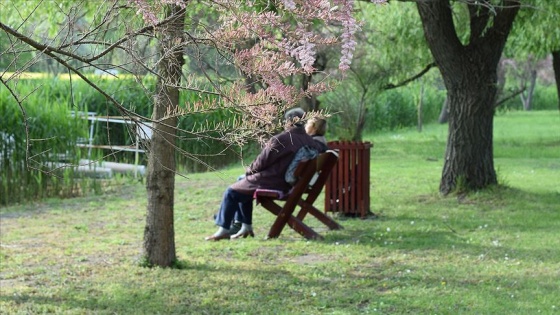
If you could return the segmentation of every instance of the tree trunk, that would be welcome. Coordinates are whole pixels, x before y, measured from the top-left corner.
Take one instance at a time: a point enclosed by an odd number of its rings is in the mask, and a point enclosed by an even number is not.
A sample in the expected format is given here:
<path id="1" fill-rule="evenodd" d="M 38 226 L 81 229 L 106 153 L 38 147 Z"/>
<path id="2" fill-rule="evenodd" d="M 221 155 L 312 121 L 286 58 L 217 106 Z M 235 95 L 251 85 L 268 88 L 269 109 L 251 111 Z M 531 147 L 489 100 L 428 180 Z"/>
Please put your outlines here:
<path id="1" fill-rule="evenodd" d="M 300 105 L 301 108 L 305 111 L 315 111 L 318 106 L 318 101 L 315 96 L 306 96 L 302 101 Z M 304 74 L 302 74 L 302 89 L 303 91 L 307 91 L 312 80 L 312 74 L 308 75 Z"/>
<path id="2" fill-rule="evenodd" d="M 504 90 L 506 82 L 506 69 L 505 65 L 507 60 L 502 58 L 498 64 L 497 73 L 498 78 L 497 79 L 497 94 L 496 99 L 497 101 L 501 99 L 503 99 L 505 92 Z"/>
<path id="3" fill-rule="evenodd" d="M 443 124 L 447 123 L 448 121 L 448 113 L 449 115 L 448 108 L 448 97 L 446 96 L 444 103 L 441 110 L 440 114 L 438 118 L 438 123 Z"/>
<path id="4" fill-rule="evenodd" d="M 527 91 L 527 95 L 526 97 L 524 93 L 519 94 L 524 108 L 524 110 L 529 111 L 532 109 L 532 102 L 534 91 L 536 85 L 537 71 L 535 70 L 531 70 L 530 73 L 530 79 L 529 88 L 525 90 Z"/>
<path id="5" fill-rule="evenodd" d="M 424 88 L 424 83 L 422 83 L 420 93 L 419 100 L 417 108 L 417 130 L 418 132 L 422 132 L 423 126 L 423 108 Z"/>
<path id="6" fill-rule="evenodd" d="M 365 126 L 366 121 L 365 118 L 367 114 L 368 110 L 368 109 L 363 106 L 360 106 L 358 117 L 353 135 L 351 139 L 353 141 L 358 142 L 362 141 L 362 136 L 363 130 Z"/>
<path id="7" fill-rule="evenodd" d="M 560 111 L 560 50 L 552 52 L 553 62 L 553 67 L 555 78 L 557 90 L 558 100 L 558 106 Z"/>
<path id="8" fill-rule="evenodd" d="M 448 137 L 443 170 L 440 186 L 440 193 L 447 194 L 454 191 L 459 192 L 484 188 L 498 182 L 493 162 L 493 127 L 494 105 L 496 90 L 491 84 L 480 84 L 475 88 L 475 92 L 458 88 L 448 90 L 449 105 Z M 465 76 L 457 76 L 456 80 L 466 80 Z"/>
<path id="9" fill-rule="evenodd" d="M 302 76 L 302 82 L 301 84 L 303 92 L 309 90 L 309 86 L 312 82 L 314 74 L 320 72 L 324 71 L 326 69 L 327 57 L 324 52 L 318 52 L 313 66 L 315 70 L 313 73 L 308 75 L 304 74 Z M 300 107 L 306 111 L 318 111 L 320 107 L 320 102 L 315 95 L 311 95 L 304 98 L 300 103 Z"/>
<path id="10" fill-rule="evenodd" d="M 179 91 L 177 87 L 180 83 L 182 68 L 184 63 L 182 46 L 185 15 L 185 11 L 177 6 L 169 5 L 166 9 L 166 17 L 176 16 L 178 17 L 159 31 L 160 43 L 159 52 L 162 57 L 158 67 L 159 78 L 157 84 L 153 110 L 154 130 L 149 153 L 147 180 L 147 190 L 148 200 L 146 224 L 144 234 L 144 256 L 149 265 L 168 267 L 173 265 L 176 261 L 176 256 L 174 234 L 174 191 L 176 163 L 175 158 L 175 148 L 177 117 L 171 117 L 178 107 L 179 99 Z"/>
<path id="11" fill-rule="evenodd" d="M 497 93 L 497 67 L 508 35 L 515 17 L 519 9 L 519 1 L 505 1 L 502 7 L 493 8 L 481 6 L 469 5 L 470 25 L 471 29 L 469 43 L 463 46 L 456 33 L 449 0 L 421 1 L 416 3 L 422 22 L 426 39 L 437 65 L 440 70 L 448 92 L 449 130 L 444 164 L 440 186 L 440 193 L 446 194 L 456 191 L 481 189 L 498 182 L 493 162 L 493 127 L 494 105 Z"/>

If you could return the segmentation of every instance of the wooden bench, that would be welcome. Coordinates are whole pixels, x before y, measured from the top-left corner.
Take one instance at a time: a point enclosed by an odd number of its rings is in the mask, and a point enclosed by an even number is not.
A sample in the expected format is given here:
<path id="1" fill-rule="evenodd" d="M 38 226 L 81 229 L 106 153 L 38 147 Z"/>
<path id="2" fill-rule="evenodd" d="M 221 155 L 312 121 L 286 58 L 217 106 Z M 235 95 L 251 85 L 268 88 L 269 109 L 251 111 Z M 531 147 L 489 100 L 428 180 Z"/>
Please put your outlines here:
<path id="1" fill-rule="evenodd" d="M 314 207 L 313 204 L 321 192 L 332 170 L 338 159 L 338 155 L 336 151 L 330 150 L 321 154 L 317 158 L 300 162 L 295 172 L 298 181 L 288 194 L 284 195 L 280 192 L 269 190 L 257 190 L 254 196 L 258 204 L 260 203 L 267 210 L 276 215 L 276 219 L 272 225 L 268 234 L 268 238 L 277 238 L 281 233 L 286 224 L 307 239 L 320 239 L 324 238 L 303 222 L 306 216 L 310 214 L 324 224 L 330 229 L 340 229 L 343 227 L 323 212 Z M 298 206 L 300 210 L 294 216 L 294 213 Z M 284 202 L 283 206 L 280 206 L 279 202 Z"/>

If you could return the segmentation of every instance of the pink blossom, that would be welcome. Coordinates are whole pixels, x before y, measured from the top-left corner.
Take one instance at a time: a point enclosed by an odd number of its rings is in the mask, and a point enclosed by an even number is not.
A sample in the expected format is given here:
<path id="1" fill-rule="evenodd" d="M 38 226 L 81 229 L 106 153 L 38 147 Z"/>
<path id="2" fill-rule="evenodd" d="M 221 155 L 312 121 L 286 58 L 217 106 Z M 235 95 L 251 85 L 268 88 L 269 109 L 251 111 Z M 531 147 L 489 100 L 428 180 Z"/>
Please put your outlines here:
<path id="1" fill-rule="evenodd" d="M 355 0 L 279 0 L 278 11 L 267 11 L 245 10 L 252 7 L 252 1 L 224 0 L 214 0 L 207 3 L 209 8 L 218 12 L 219 18 L 200 29 L 200 34 L 189 33 L 200 39 L 200 45 L 210 44 L 221 55 L 217 63 L 226 62 L 240 72 L 236 82 L 213 86 L 222 95 L 218 106 L 229 106 L 235 111 L 243 113 L 248 119 L 243 124 L 265 128 L 286 108 L 297 104 L 303 97 L 307 97 L 328 91 L 331 87 L 328 82 L 312 82 L 305 92 L 289 84 L 290 78 L 302 74 L 308 75 L 313 72 L 317 50 L 329 46 L 340 46 L 340 55 L 339 69 L 343 71 L 349 69 L 356 45 L 355 34 L 361 29 L 353 14 Z M 165 3 L 184 7 L 191 4 L 188 0 L 128 0 L 135 7 L 146 23 L 156 25 Z M 256 90 L 246 87 L 245 78 L 249 78 L 248 83 L 262 87 Z M 321 22 L 328 27 L 317 27 L 317 22 Z M 370 0 L 376 3 L 384 3 L 386 0 Z M 240 3 L 245 4 L 244 9 L 240 9 Z"/>
<path id="2" fill-rule="evenodd" d="M 343 30 L 341 37 L 342 48 L 341 52 L 341 56 L 339 65 L 339 69 L 344 71 L 349 69 L 355 48 L 356 42 L 354 39 L 355 33 L 360 29 L 352 13 L 354 4 L 354 0 L 338 0 L 337 2 L 341 5 L 339 16 L 340 21 L 342 22 Z"/>
<path id="3" fill-rule="evenodd" d="M 303 69 L 306 73 L 311 73 L 313 70 L 313 65 L 315 61 L 316 57 L 316 45 L 312 41 L 313 33 L 306 31 L 299 26 L 296 32 L 301 38 L 295 43 L 290 43 L 284 42 L 288 54 L 296 59 L 301 65 Z"/>
<path id="4" fill-rule="evenodd" d="M 170 4 L 179 6 L 183 8 L 186 6 L 185 1 L 181 0 L 158 0 L 153 8 L 146 0 L 129 0 L 129 4 L 130 3 L 138 8 L 136 14 L 142 15 L 143 18 L 146 23 L 154 25 L 158 23 L 158 19 L 155 13 L 159 11 L 163 5 Z"/>
<path id="5" fill-rule="evenodd" d="M 296 9 L 296 5 L 294 1 L 292 0 L 284 0 L 282 1 L 285 8 L 289 10 L 294 10 Z"/>
<path id="6" fill-rule="evenodd" d="M 158 20 L 154 12 L 155 12 L 152 7 L 148 4 L 146 0 L 129 0 L 130 3 L 134 5 L 138 8 L 136 14 L 142 15 L 143 18 L 146 23 L 151 24 L 156 24 Z"/>

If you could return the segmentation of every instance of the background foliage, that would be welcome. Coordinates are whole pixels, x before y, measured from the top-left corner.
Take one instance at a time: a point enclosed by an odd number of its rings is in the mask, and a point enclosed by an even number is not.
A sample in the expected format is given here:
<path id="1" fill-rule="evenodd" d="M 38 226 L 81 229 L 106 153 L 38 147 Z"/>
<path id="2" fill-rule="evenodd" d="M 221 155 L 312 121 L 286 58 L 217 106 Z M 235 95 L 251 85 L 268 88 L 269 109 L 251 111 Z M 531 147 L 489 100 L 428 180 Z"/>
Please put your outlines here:
<path id="1" fill-rule="evenodd" d="M 71 196 L 79 193 L 80 189 L 88 185 L 87 181 L 79 182 L 75 180 L 76 175 L 71 168 L 60 169 L 51 174 L 46 174 L 57 167 L 51 163 L 64 162 L 76 164 L 80 157 L 81 153 L 76 146 L 78 139 L 86 135 L 87 129 L 84 121 L 72 117 L 68 95 L 64 93 L 58 93 L 56 87 L 60 86 L 59 80 L 50 80 L 38 85 L 27 85 L 23 82 L 19 82 L 22 95 L 30 95 L 26 101 L 25 112 L 28 118 L 30 143 L 26 142 L 26 130 L 23 123 L 23 115 L 22 111 L 5 88 L 0 89 L 0 167 L 1 171 L 0 182 L 0 205 L 50 196 Z"/>
<path id="2" fill-rule="evenodd" d="M 46 163 L 63 160 L 76 165 L 80 158 L 86 158 L 87 150 L 75 147 L 78 142 L 84 142 L 89 136 L 88 123 L 82 119 L 72 119 L 74 111 L 93 112 L 101 116 L 120 116 L 119 112 L 106 101 L 104 97 L 78 79 L 69 80 L 68 76 L 60 75 L 55 77 L 36 74 L 34 79 L 21 79 L 18 83 L 21 95 L 27 95 L 24 106 L 31 123 L 30 134 L 32 139 L 30 155 L 34 162 L 29 165 L 38 169 L 45 168 Z M 100 191 L 102 180 L 79 178 L 71 168 L 66 168 L 56 177 L 45 174 L 38 170 L 28 170 L 25 165 L 25 132 L 22 121 L 22 112 L 4 86 L 0 90 L 0 127 L 1 161 L 2 175 L 0 204 L 4 204 L 49 196 L 71 196 L 89 191 Z M 430 76 L 401 88 L 375 92 L 367 95 L 365 133 L 410 127 L 418 125 L 418 104 L 422 102 L 422 123 L 427 124 L 436 121 L 445 97 L 445 91 L 439 88 L 437 75 L 434 71 Z M 189 172 L 207 171 L 238 163 L 249 163 L 259 150 L 259 145 L 255 142 L 243 147 L 228 147 L 220 141 L 191 134 L 183 136 L 177 143 L 178 147 L 189 154 L 177 154 L 179 169 Z M 327 137 L 331 140 L 350 139 L 354 131 L 353 111 L 357 102 L 356 93 L 359 88 L 350 78 L 334 91 L 323 96 L 321 100 L 327 111 L 333 114 L 330 119 Z M 94 76 L 100 86 L 112 91 L 112 96 L 125 106 L 147 116 L 151 113 L 151 100 L 144 88 L 150 88 L 154 80 L 146 79 L 140 85 L 133 79 L 121 75 L 120 80 L 105 76 Z M 133 133 L 123 124 L 110 124 L 96 122 L 93 144 L 104 145 L 130 145 L 134 143 Z M 181 118 L 180 127 L 186 130 L 196 129 L 208 121 L 217 123 L 238 118 L 226 111 L 191 114 Z M 554 85 L 541 83 L 536 86 L 533 110 L 551 110 L 556 108 L 557 97 Z M 130 152 L 112 154 L 106 150 L 93 150 L 92 158 L 101 160 L 134 164 L 134 154 Z M 498 111 L 522 110 L 523 106 L 519 98 L 513 98 L 499 107 Z M 200 94 L 182 92 L 180 104 L 185 106 L 199 99 Z M 140 164 L 146 164 L 143 154 Z"/>
<path id="3" fill-rule="evenodd" d="M 3 85 L 0 89 L 0 167 L 2 168 L 0 205 L 49 196 L 71 196 L 89 191 L 99 191 L 99 184 L 92 183 L 106 180 L 80 178 L 71 167 L 61 169 L 58 177 L 43 173 L 53 169 L 53 163 L 66 163 L 78 166 L 80 159 L 88 159 L 87 148 L 77 148 L 78 143 L 88 143 L 90 126 L 87 120 L 78 118 L 76 112 L 92 112 L 99 116 L 120 116 L 119 112 L 100 94 L 92 89 L 79 79 L 69 80 L 67 76 L 45 77 L 40 75 L 36 78 L 20 80 L 17 84 L 20 95 L 27 95 L 23 104 L 30 124 L 29 134 L 31 139 L 29 156 L 33 158 L 29 165 L 33 170 L 26 167 L 26 145 L 22 111 L 7 89 Z M 207 138 L 186 135 L 177 142 L 178 147 L 189 154 L 177 154 L 179 168 L 184 171 L 193 172 L 213 170 L 242 160 L 244 155 L 251 153 L 256 144 L 250 144 L 244 148 L 228 147 L 220 141 Z M 98 85 L 111 91 L 113 97 L 118 100 L 127 108 L 133 108 L 142 115 L 150 116 L 152 103 L 142 87 L 154 84 L 150 79 L 141 86 L 132 79 L 98 78 Z M 131 145 L 135 143 L 134 130 L 129 130 L 126 124 L 116 124 L 101 122 L 94 122 L 93 145 Z M 218 122 L 236 118 L 221 110 L 208 113 L 199 113 L 181 117 L 180 126 L 186 130 L 196 129 L 210 121 Z M 134 163 L 134 152 L 115 153 L 111 150 L 93 149 L 90 159 L 126 163 Z M 182 93 L 180 102 L 185 105 L 200 97 L 197 93 Z M 139 164 L 146 164 L 144 154 Z"/>

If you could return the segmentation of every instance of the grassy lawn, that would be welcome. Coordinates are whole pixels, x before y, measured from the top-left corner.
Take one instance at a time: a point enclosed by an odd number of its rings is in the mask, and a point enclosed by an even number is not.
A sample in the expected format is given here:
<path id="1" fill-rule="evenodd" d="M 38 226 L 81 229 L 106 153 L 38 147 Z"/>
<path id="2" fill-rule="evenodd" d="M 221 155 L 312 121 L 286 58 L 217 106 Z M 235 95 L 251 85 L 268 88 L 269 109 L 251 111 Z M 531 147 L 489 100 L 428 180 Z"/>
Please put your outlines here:
<path id="1" fill-rule="evenodd" d="M 448 126 L 427 125 L 422 133 L 411 130 L 370 135 L 366 139 L 374 142 L 371 165 L 371 209 L 379 217 L 364 219 L 337 217 L 345 230 L 327 231 L 316 222 L 310 221 L 326 239 L 322 241 L 307 241 L 289 229 L 276 240 L 263 239 L 274 217 L 257 205 L 254 215 L 255 238 L 232 241 L 205 242 L 203 238 L 216 231 L 211 217 L 217 210 L 223 191 L 244 169 L 240 166 L 218 172 L 177 177 L 175 226 L 177 254 L 184 269 L 148 269 L 137 266 L 142 244 L 146 203 L 144 185 L 125 183 L 116 185 L 105 195 L 63 200 L 48 200 L 0 209 L 0 314 L 368 314 L 560 314 L 560 114 L 556 111 L 544 112 L 513 112 L 496 116 L 494 138 L 495 164 L 502 186 L 463 197 L 441 197 L 438 191 Z M 322 207 L 321 198 L 315 203 Z"/>

